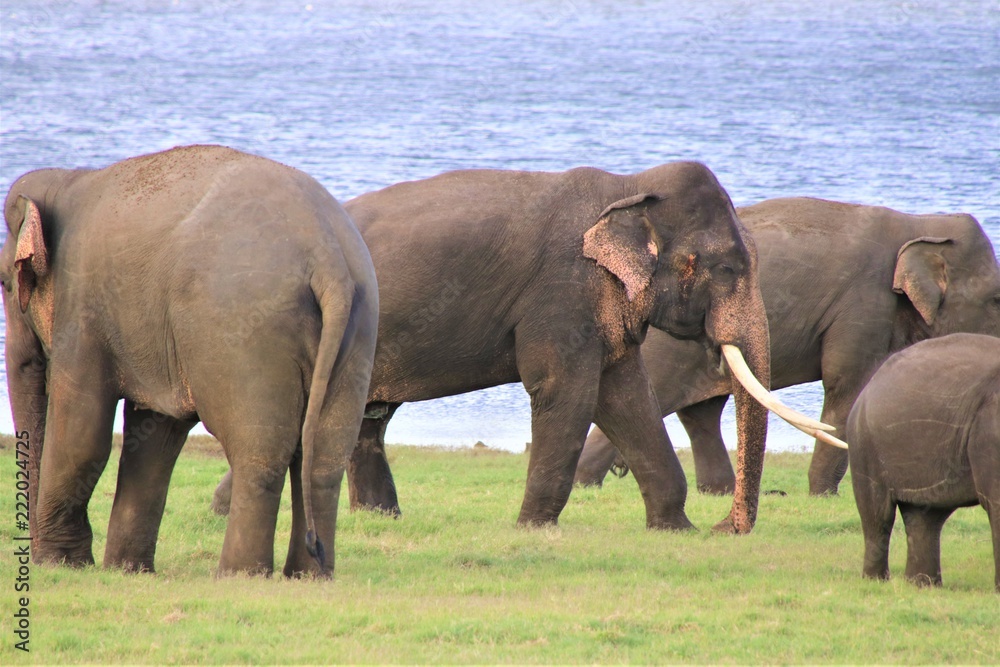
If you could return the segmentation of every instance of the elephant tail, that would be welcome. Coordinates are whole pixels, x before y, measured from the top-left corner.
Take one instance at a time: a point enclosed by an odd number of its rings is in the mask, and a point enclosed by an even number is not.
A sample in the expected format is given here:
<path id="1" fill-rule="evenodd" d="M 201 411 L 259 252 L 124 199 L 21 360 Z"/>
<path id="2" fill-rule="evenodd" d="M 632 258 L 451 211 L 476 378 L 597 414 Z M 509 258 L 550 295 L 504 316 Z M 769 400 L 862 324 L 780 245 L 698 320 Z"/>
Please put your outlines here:
<path id="1" fill-rule="evenodd" d="M 355 298 L 355 283 L 348 278 L 345 283 L 323 284 L 323 280 L 315 280 L 318 276 L 313 279 L 313 292 L 322 313 L 322 327 L 302 430 L 302 454 L 301 477 L 303 505 L 306 527 L 306 547 L 309 554 L 317 561 L 321 570 L 325 568 L 325 549 L 316 532 L 312 498 L 312 474 L 316 440 L 323 408 L 331 379 L 334 375 L 335 367 L 343 345 L 351 338 L 352 314 Z"/>

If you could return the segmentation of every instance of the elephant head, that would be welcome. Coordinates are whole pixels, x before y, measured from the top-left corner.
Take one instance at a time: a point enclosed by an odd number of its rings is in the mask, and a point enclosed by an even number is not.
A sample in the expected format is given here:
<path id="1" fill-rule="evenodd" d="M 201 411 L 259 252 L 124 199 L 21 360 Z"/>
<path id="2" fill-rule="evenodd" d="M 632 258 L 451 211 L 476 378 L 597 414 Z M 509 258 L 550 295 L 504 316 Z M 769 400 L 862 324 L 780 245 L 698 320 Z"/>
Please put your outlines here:
<path id="1" fill-rule="evenodd" d="M 905 331 L 900 332 L 906 339 L 898 342 L 897 347 L 926 338 L 956 333 L 978 333 L 1000 337 L 1000 270 L 992 246 L 979 225 L 970 215 L 954 215 L 949 236 L 921 236 L 904 243 L 898 250 L 892 289 L 909 303 L 919 316 Z"/>
<path id="2" fill-rule="evenodd" d="M 47 350 L 51 349 L 54 312 L 54 278 L 51 249 L 54 232 L 46 208 L 46 195 L 66 173 L 61 170 L 43 170 L 26 174 L 13 185 L 6 199 L 4 209 L 7 232 L 0 258 L 0 266 L 6 322 L 5 358 L 10 400 L 16 431 L 30 435 L 30 447 L 28 460 L 30 517 L 33 536 L 38 534 L 33 528 L 36 514 L 33 510 L 37 498 L 38 472 L 43 444 L 47 406 L 46 386 Z"/>
<path id="3" fill-rule="evenodd" d="M 757 275 L 757 254 L 754 241 L 741 224 L 729 197 L 710 170 L 698 163 L 672 163 L 636 175 L 637 193 L 608 205 L 584 237 L 584 255 L 618 278 L 635 321 L 646 322 L 679 338 L 704 339 L 714 354 L 725 357 L 737 381 L 733 385 L 738 424 L 738 461 L 734 504 L 730 515 L 715 529 L 741 533 L 750 532 L 755 521 L 767 426 L 767 407 L 810 435 L 833 429 L 782 406 L 766 390 L 770 376 L 770 353 L 768 326 Z"/>

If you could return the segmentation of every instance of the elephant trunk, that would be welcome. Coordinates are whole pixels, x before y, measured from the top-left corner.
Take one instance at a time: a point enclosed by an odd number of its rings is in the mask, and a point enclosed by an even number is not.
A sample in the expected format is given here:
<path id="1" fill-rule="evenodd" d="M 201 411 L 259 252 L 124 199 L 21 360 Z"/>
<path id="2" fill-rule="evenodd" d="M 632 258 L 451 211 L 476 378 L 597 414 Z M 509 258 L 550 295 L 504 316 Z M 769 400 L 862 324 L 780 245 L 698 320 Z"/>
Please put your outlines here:
<path id="1" fill-rule="evenodd" d="M 713 528 L 718 531 L 740 534 L 749 533 L 755 524 L 763 465 L 767 428 L 768 410 L 773 411 L 798 429 L 832 444 L 847 445 L 828 434 L 834 428 L 802 415 L 782 404 L 767 389 L 770 382 L 770 345 L 767 318 L 755 271 L 756 255 L 751 240 L 747 243 L 752 259 L 752 271 L 740 278 L 734 290 L 714 303 L 706 322 L 708 334 L 719 346 L 732 374 L 732 392 L 735 401 L 738 438 L 736 476 L 733 505 L 727 518 Z"/>
<path id="2" fill-rule="evenodd" d="M 732 385 L 737 421 L 737 453 L 736 476 L 733 503 L 729 514 L 714 530 L 739 534 L 749 533 L 753 528 L 756 518 L 767 431 L 768 411 L 734 375 Z M 745 287 L 742 299 L 736 293 L 735 301 L 741 305 L 728 308 L 724 305 L 718 310 L 729 316 L 716 319 L 710 334 L 720 345 L 725 358 L 739 358 L 743 367 L 759 386 L 768 387 L 770 383 L 770 354 L 769 333 L 763 303 L 758 289 L 754 283 Z"/>
<path id="3" fill-rule="evenodd" d="M 26 444 L 17 446 L 17 458 L 20 462 L 26 454 L 26 470 L 28 486 L 28 514 L 32 553 L 37 553 L 37 541 L 39 536 L 36 507 L 38 498 L 39 476 L 47 414 L 46 375 L 46 362 L 41 346 L 34 334 L 23 320 L 15 299 L 4 298 L 7 327 L 5 357 L 9 396 L 17 440 Z"/>

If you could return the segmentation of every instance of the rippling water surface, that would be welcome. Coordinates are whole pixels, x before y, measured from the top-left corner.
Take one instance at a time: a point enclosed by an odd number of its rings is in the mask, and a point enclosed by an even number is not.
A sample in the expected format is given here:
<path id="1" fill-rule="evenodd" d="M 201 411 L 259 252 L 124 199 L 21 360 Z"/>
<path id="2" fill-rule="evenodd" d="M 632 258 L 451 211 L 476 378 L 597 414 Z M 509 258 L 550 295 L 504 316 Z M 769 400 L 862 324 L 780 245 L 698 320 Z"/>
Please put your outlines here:
<path id="1" fill-rule="evenodd" d="M 391 184 L 469 166 L 559 171 L 583 164 L 629 173 L 671 160 L 698 159 L 712 167 L 738 206 L 777 196 L 805 195 L 891 206 L 909 212 L 965 211 L 977 216 L 1000 249 L 1000 15 L 994 2 L 758 2 L 723 0 L 672 3 L 566 0 L 491 3 L 433 2 L 111 2 L 72 4 L 8 0 L 2 5 L 0 192 L 26 170 L 51 166 L 103 166 L 126 157 L 188 143 L 222 143 L 270 157 L 312 173 L 341 200 Z M 402 407 L 389 427 L 388 441 L 466 445 L 481 440 L 492 446 L 520 449 L 531 436 L 527 397 L 518 384 Z M 818 414 L 822 397 L 816 384 L 782 391 L 785 400 L 807 413 Z M 770 447 L 804 448 L 806 438 L 772 421 Z M 667 420 L 677 445 L 687 444 L 674 418 Z M 2 410 L 0 431 L 13 431 L 10 415 Z"/>

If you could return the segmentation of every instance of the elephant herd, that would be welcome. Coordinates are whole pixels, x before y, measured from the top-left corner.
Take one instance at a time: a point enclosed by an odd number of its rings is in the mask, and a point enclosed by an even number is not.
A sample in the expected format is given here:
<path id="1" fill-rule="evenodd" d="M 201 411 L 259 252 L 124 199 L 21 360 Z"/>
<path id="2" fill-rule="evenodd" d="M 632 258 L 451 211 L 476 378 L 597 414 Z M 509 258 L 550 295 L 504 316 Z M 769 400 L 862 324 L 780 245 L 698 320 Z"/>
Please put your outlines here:
<path id="1" fill-rule="evenodd" d="M 865 576 L 887 577 L 888 538 L 898 505 L 910 536 L 907 578 L 940 584 L 939 532 L 954 507 L 980 503 L 990 515 L 995 553 L 1000 555 L 1000 339 L 1000 266 L 980 225 L 968 215 L 907 215 L 886 209 L 795 197 L 737 209 L 710 170 L 697 162 L 671 163 L 624 177 L 588 167 L 557 173 L 469 169 L 390 187 L 349 200 L 343 207 L 313 178 L 274 161 L 218 146 L 190 146 L 130 159 L 99 170 L 44 169 L 23 175 L 11 188 L 3 208 L 8 231 L 0 262 L 7 327 L 6 364 L 15 427 L 33 446 L 27 466 L 33 556 L 38 562 L 94 563 L 87 505 L 109 457 L 116 405 L 125 399 L 124 440 L 104 559 L 105 566 L 151 572 L 170 476 L 187 433 L 199 420 L 220 440 L 231 467 L 215 495 L 229 515 L 219 572 L 271 573 L 279 499 L 290 471 L 293 519 L 285 575 L 332 575 L 339 490 L 346 470 L 352 507 L 401 511 L 383 443 L 387 423 L 400 404 L 520 381 L 531 397 L 532 443 L 519 525 L 555 524 L 576 482 L 599 485 L 610 468 L 632 471 L 639 485 L 649 528 L 688 529 L 686 480 L 661 418 L 676 411 L 691 437 L 699 489 L 733 495 L 731 511 L 714 529 L 745 534 L 755 525 L 769 409 L 817 440 L 809 477 L 811 493 L 835 493 L 849 461 L 865 539 Z M 821 422 L 791 411 L 764 389 L 822 379 L 826 395 Z M 730 393 L 736 400 L 738 446 L 735 472 L 719 433 L 719 415 Z"/>

